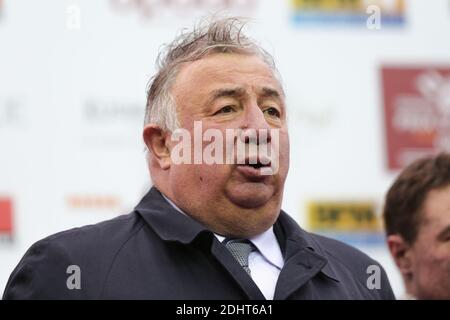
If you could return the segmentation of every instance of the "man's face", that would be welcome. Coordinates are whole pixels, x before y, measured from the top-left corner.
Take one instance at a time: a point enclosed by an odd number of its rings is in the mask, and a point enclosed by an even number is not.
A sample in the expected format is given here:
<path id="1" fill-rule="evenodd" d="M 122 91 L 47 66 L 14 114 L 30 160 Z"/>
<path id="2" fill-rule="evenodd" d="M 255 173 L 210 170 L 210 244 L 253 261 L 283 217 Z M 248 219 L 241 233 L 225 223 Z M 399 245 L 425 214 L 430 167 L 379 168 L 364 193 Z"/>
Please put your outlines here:
<path id="1" fill-rule="evenodd" d="M 450 299 L 450 185 L 445 188 L 434 190 L 429 193 L 425 202 L 423 211 L 424 219 L 419 228 L 418 236 L 411 249 L 412 267 L 412 292 L 418 299 Z"/>
<path id="2" fill-rule="evenodd" d="M 278 130 L 279 139 L 272 138 L 265 146 L 277 146 L 279 153 L 279 163 L 274 175 L 261 175 L 251 167 L 234 163 L 208 164 L 203 162 L 199 164 L 171 164 L 169 176 L 169 189 L 172 197 L 180 208 L 215 232 L 226 236 L 249 237 L 267 230 L 277 219 L 280 209 L 284 184 L 289 165 L 289 147 L 283 91 L 271 69 L 257 56 L 237 54 L 212 54 L 202 59 L 183 65 L 179 71 L 171 90 L 176 102 L 179 122 L 181 127 L 189 131 L 194 142 L 194 122 L 201 123 L 203 132 L 213 128 L 222 134 L 225 154 L 225 146 L 231 142 L 226 140 L 226 129 Z M 234 151 L 238 140 L 236 139 L 231 141 Z M 203 149 L 212 141 L 203 141 Z M 169 148 L 173 149 L 178 142 L 172 142 Z M 193 160 L 195 150 L 193 143 L 191 152 Z"/>

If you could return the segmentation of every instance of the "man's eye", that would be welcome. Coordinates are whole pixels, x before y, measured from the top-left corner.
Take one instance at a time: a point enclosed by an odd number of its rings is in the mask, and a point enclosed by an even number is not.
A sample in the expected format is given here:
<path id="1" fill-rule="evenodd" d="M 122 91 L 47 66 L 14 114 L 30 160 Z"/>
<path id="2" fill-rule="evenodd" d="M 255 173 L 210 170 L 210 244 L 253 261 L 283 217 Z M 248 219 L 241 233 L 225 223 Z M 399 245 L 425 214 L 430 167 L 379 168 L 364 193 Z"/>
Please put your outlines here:
<path id="1" fill-rule="evenodd" d="M 280 118 L 281 116 L 281 115 L 280 111 L 273 107 L 270 107 L 263 111 L 270 116 L 272 116 Z"/>
<path id="2" fill-rule="evenodd" d="M 234 106 L 230 105 L 226 106 L 225 106 L 221 108 L 221 109 L 214 113 L 216 114 L 213 115 L 220 114 L 226 114 L 231 113 L 236 110 L 235 109 Z"/>

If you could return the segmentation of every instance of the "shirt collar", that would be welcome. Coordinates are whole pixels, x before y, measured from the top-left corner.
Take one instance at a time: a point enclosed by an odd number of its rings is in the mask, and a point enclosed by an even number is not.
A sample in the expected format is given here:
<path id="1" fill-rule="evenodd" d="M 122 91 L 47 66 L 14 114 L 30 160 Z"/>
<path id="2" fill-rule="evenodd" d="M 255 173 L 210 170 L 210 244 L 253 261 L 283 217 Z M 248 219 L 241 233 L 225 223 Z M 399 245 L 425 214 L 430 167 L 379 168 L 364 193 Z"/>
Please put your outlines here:
<path id="1" fill-rule="evenodd" d="M 267 261 L 281 270 L 283 266 L 284 262 L 280 247 L 278 242 L 273 231 L 273 225 L 269 229 L 262 233 L 249 239 L 258 250 L 261 254 Z M 177 206 L 171 200 L 161 193 L 165 200 L 175 209 L 179 212 L 186 216 L 188 215 L 184 212 Z M 221 243 L 225 238 L 224 236 L 214 233 L 214 234 Z"/>
<path id="2" fill-rule="evenodd" d="M 268 230 L 256 236 L 252 237 L 248 239 L 258 250 L 265 259 L 270 263 L 276 267 L 281 270 L 284 264 L 284 262 L 281 250 L 277 240 L 273 231 L 272 225 Z M 216 238 L 221 242 L 226 238 L 221 235 L 215 234 Z"/>
<path id="3" fill-rule="evenodd" d="M 277 239 L 273 231 L 273 225 L 269 229 L 259 235 L 256 236 L 249 239 L 258 249 L 265 258 L 279 269 L 283 268 L 284 262 L 281 250 Z"/>

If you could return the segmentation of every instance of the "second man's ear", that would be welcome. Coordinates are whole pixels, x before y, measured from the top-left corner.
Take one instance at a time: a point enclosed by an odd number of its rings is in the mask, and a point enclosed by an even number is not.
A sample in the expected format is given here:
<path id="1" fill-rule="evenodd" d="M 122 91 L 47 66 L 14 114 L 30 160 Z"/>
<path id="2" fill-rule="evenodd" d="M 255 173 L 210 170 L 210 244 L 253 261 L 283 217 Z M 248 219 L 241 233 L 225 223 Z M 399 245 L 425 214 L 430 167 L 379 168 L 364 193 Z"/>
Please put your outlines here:
<path id="1" fill-rule="evenodd" d="M 412 265 L 411 246 L 399 235 L 389 235 L 387 239 L 387 243 L 392 256 L 396 264 L 403 276 L 410 277 L 412 273 Z"/>
<path id="2" fill-rule="evenodd" d="M 158 125 L 154 124 L 148 124 L 144 127 L 143 134 L 143 138 L 146 145 L 148 149 L 152 155 L 159 165 L 161 169 L 165 170 L 169 169 L 171 164 L 170 153 L 168 146 L 167 140 L 170 134 L 166 131 L 161 129 Z"/>

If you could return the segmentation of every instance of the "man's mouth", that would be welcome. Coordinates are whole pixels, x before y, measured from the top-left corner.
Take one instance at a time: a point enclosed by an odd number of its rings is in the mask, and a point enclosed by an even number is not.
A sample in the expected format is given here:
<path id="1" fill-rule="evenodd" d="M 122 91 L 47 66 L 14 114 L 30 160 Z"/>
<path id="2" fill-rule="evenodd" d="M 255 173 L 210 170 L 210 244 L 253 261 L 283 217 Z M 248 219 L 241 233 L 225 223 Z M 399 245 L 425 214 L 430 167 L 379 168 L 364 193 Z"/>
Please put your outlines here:
<path id="1" fill-rule="evenodd" d="M 264 175 L 262 175 L 261 170 L 263 168 L 270 168 L 271 166 L 271 162 L 269 158 L 265 157 L 246 157 L 244 163 L 240 164 L 237 164 L 237 168 L 239 172 L 245 176 L 245 177 L 253 179 L 256 178 L 261 179 L 267 177 Z"/>
<path id="2" fill-rule="evenodd" d="M 254 155 L 256 156 L 248 156 L 244 159 L 244 163 L 242 165 L 250 166 L 257 169 L 259 168 L 266 167 L 270 167 L 271 165 L 271 160 L 269 157 L 265 156 L 260 156 Z"/>
<path id="3" fill-rule="evenodd" d="M 259 163 L 253 164 L 246 164 L 247 166 L 254 167 L 252 168 L 258 169 L 262 167 L 264 167 L 266 166 L 262 164 L 258 162 Z"/>

